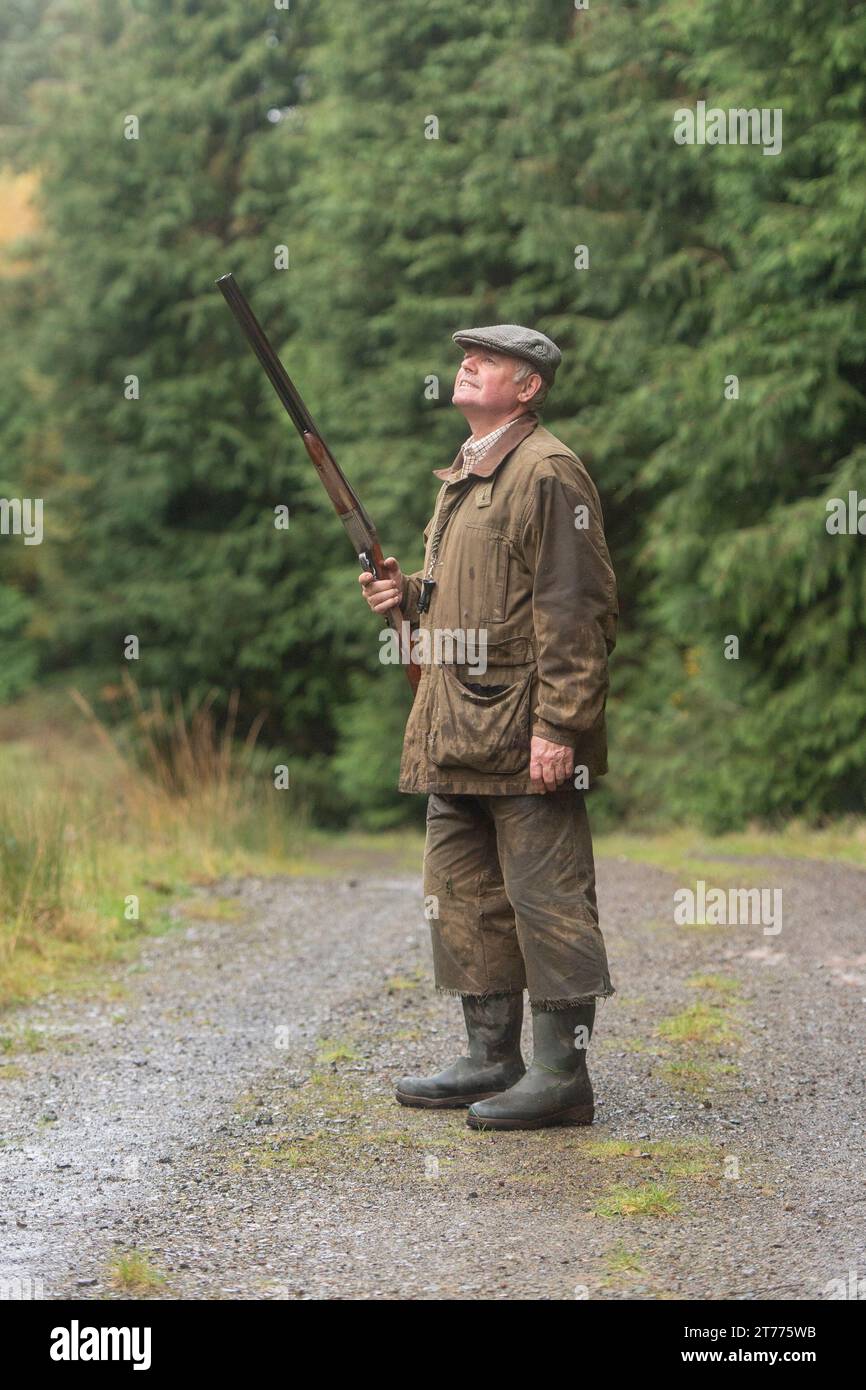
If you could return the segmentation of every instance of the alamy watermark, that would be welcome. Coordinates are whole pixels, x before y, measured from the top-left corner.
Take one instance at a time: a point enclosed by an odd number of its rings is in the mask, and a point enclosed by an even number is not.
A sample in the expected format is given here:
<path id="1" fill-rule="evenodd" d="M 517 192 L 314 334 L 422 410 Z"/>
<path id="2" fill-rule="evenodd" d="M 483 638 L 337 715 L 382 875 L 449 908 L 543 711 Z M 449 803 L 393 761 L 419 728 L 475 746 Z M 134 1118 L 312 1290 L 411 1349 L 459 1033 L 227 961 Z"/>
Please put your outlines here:
<path id="1" fill-rule="evenodd" d="M 78 1319 L 72 1319 L 69 1326 L 59 1325 L 52 1329 L 49 1356 L 54 1361 L 118 1361 L 131 1362 L 134 1371 L 149 1369 L 151 1364 L 151 1349 L 152 1329 L 148 1326 L 82 1326 Z"/>
<path id="2" fill-rule="evenodd" d="M 464 665 L 475 674 L 483 674 L 487 669 L 487 628 L 417 628 L 412 633 L 410 623 L 405 620 L 401 623 L 399 632 L 391 628 L 383 629 L 379 636 L 380 646 L 379 659 L 382 664 L 408 664 L 412 662 L 421 665 Z"/>
<path id="3" fill-rule="evenodd" d="M 826 1283 L 822 1290 L 822 1294 L 825 1299 L 833 1301 L 861 1301 L 866 1300 L 866 1277 L 860 1276 L 857 1269 L 850 1269 L 846 1275 L 833 1278 Z"/>
<path id="4" fill-rule="evenodd" d="M 777 156 L 782 150 L 782 108 L 724 108 L 708 107 L 706 101 L 698 100 L 695 110 L 679 107 L 673 114 L 675 143 L 680 144 L 717 145 L 724 144 L 763 145 L 762 155 Z"/>
<path id="5" fill-rule="evenodd" d="M 24 535 L 24 544 L 31 545 L 41 544 L 43 537 L 43 498 L 0 498 L 0 535 Z"/>
<path id="6" fill-rule="evenodd" d="M 21 1301 L 40 1300 L 44 1298 L 44 1282 L 42 1276 L 0 1276 L 0 1301 Z"/>
<path id="7" fill-rule="evenodd" d="M 842 498 L 830 498 L 825 505 L 827 514 L 825 525 L 827 533 L 833 535 L 839 534 L 866 535 L 866 497 L 859 497 L 857 491 L 852 489 L 848 493 L 847 500 Z"/>
<path id="8" fill-rule="evenodd" d="M 674 892 L 674 922 L 679 925 L 762 925 L 764 935 L 776 935 L 782 930 L 782 890 L 778 888 L 733 888 L 726 890 L 719 888 L 707 888 L 705 880 L 698 880 L 694 889 L 681 888 Z"/>

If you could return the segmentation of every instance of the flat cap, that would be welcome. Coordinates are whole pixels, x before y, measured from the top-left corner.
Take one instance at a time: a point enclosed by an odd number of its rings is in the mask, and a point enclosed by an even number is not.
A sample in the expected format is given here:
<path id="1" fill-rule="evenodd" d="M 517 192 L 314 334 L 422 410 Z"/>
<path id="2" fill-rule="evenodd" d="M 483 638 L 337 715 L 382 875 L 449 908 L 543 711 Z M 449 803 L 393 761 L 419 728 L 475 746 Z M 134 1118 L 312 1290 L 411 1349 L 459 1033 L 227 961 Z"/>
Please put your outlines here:
<path id="1" fill-rule="evenodd" d="M 561 351 L 552 340 L 541 332 L 514 324 L 499 325 L 461 330 L 453 334 L 453 341 L 462 347 L 471 346 L 486 347 L 498 352 L 528 360 L 548 383 L 552 383 L 561 360 Z"/>

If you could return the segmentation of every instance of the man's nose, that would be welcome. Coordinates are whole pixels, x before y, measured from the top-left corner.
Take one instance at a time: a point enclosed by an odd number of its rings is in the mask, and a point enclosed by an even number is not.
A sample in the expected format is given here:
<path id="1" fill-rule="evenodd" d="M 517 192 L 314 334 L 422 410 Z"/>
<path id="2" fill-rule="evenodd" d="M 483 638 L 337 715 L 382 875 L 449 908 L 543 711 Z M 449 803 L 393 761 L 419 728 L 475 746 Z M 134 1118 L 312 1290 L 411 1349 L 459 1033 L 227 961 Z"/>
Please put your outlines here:
<path id="1" fill-rule="evenodd" d="M 462 370 L 469 372 L 475 372 L 477 368 L 474 362 L 471 358 L 464 358 L 462 365 Z"/>

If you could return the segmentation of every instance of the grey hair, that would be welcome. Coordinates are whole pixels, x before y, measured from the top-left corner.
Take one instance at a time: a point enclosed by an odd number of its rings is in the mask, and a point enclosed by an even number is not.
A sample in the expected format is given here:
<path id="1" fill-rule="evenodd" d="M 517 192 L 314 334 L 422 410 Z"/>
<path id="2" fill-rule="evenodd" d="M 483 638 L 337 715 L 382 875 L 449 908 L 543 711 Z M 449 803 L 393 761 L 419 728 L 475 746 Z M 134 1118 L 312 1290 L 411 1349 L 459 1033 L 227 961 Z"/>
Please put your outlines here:
<path id="1" fill-rule="evenodd" d="M 530 361 L 523 359 L 515 359 L 519 362 L 513 378 L 514 383 L 520 383 L 534 373 L 539 374 L 537 368 Z M 533 409 L 539 409 L 543 404 L 549 392 L 550 384 L 542 377 L 541 383 L 534 395 L 526 404 Z"/>

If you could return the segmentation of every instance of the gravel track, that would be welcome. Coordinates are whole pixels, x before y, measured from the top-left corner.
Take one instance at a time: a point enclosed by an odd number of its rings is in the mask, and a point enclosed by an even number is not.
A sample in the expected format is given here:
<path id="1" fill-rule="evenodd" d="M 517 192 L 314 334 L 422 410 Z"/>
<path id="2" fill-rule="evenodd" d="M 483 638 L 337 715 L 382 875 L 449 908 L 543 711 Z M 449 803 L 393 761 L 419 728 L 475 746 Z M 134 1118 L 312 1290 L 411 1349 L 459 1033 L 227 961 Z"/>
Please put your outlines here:
<path id="1" fill-rule="evenodd" d="M 601 916 L 616 994 L 599 1009 L 589 1057 L 598 1108 L 592 1128 L 497 1134 L 469 1131 L 464 1113 L 403 1110 L 392 1099 L 393 1082 L 403 1072 L 439 1068 L 463 1049 L 460 1004 L 434 993 L 418 879 L 223 880 L 209 894 L 237 900 L 239 919 L 198 920 L 145 943 L 136 964 L 111 967 L 104 977 L 121 998 L 53 996 L 7 1015 L 0 1030 L 44 1029 L 44 1050 L 9 1054 L 0 1088 L 0 1278 L 40 1280 L 44 1298 L 139 1298 L 110 1278 L 115 1253 L 142 1249 L 165 1280 L 148 1297 L 194 1299 L 821 1299 L 859 1275 L 866 1298 L 866 1149 L 863 1065 L 866 953 L 863 872 L 832 863 L 744 860 L 743 879 L 784 890 L 782 933 L 767 936 L 759 926 L 677 927 L 673 921 L 671 875 L 636 864 L 604 859 L 597 865 Z M 702 1046 L 658 1034 L 659 1025 L 697 1003 L 733 1035 Z M 666 1210 L 610 1214 L 607 1203 L 655 1184 Z M 687 1062 L 702 1066 L 687 1090 L 688 1074 L 668 1071 Z M 720 884 L 731 882 L 732 862 L 719 860 Z"/>

